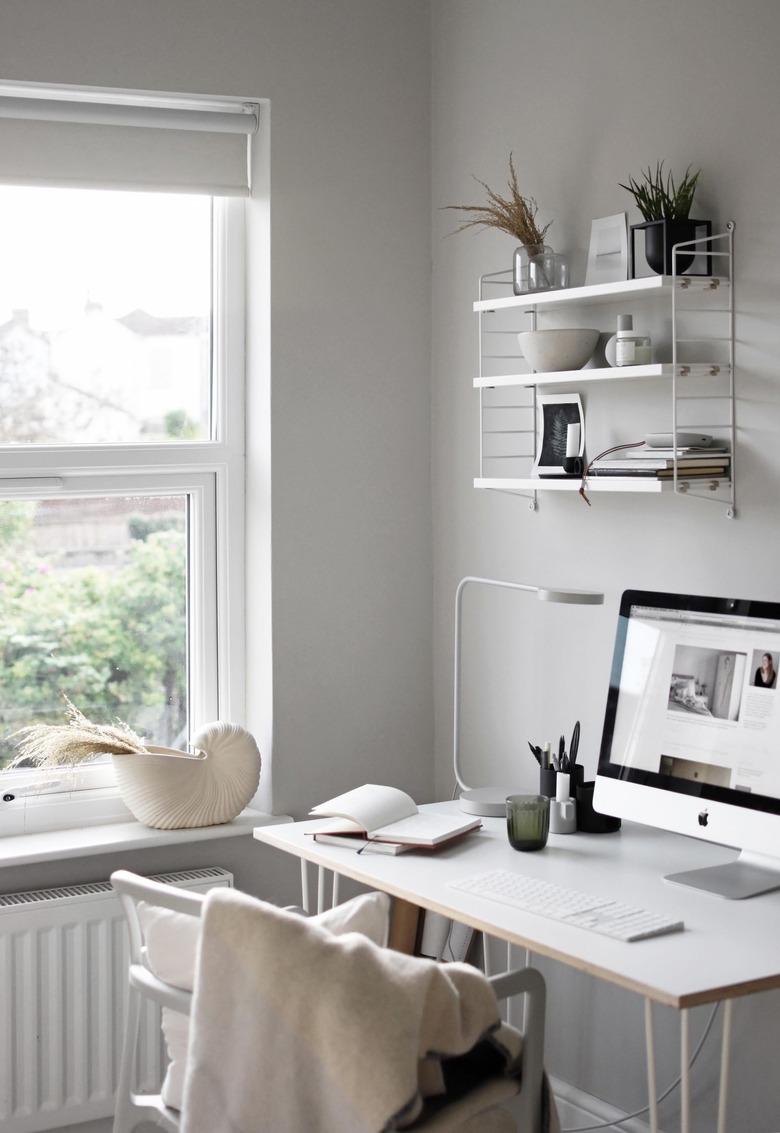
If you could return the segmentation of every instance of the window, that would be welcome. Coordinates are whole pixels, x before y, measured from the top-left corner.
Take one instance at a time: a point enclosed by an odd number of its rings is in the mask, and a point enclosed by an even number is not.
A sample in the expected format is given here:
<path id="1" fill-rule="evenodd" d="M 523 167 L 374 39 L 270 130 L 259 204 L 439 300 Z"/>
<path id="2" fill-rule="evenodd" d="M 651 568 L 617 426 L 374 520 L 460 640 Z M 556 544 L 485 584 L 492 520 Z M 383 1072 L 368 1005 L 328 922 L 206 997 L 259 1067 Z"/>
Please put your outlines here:
<path id="1" fill-rule="evenodd" d="M 30 723 L 63 723 L 63 693 L 90 719 L 103 722 L 131 719 L 133 728 L 154 744 L 173 747 L 187 744 L 189 707 L 187 620 L 188 496 L 127 494 L 1 502 L 0 513 L 0 765 L 8 765 L 17 753 L 14 734 Z"/>
<path id="2" fill-rule="evenodd" d="M 4 409 L 0 423 L 0 443 L 119 443 L 211 438 L 212 198 L 202 196 L 0 186 L 0 247 L 4 248 L 0 276 L 0 392 Z"/>
<path id="3" fill-rule="evenodd" d="M 7 791 L 37 780 L 53 790 L 110 783 L 110 765 L 91 767 L 66 783 L 27 769 L 8 770 L 21 728 L 33 723 L 66 722 L 66 697 L 93 720 L 125 722 L 152 743 L 183 748 L 192 732 L 210 719 L 242 718 L 241 582 L 243 575 L 243 201 L 248 185 L 201 185 L 204 175 L 170 162 L 171 128 L 147 129 L 121 122 L 122 113 L 174 114 L 176 137 L 183 113 L 222 115 L 247 144 L 246 107 L 149 107 L 141 96 L 89 101 L 84 92 L 56 91 L 55 105 L 75 107 L 67 124 L 51 119 L 40 91 L 41 120 L 16 121 L 18 91 L 0 87 L 0 392 L 0 705 L 0 776 Z M 53 139 L 53 176 L 45 169 L 27 186 L 14 168 L 28 128 L 45 128 Z M 67 140 L 73 128 L 95 136 L 97 160 L 104 163 L 106 129 L 120 157 L 119 172 L 88 168 L 74 187 L 72 146 Z M 132 151 L 138 135 L 155 135 L 151 148 L 163 154 L 150 187 L 146 156 L 138 185 Z M 12 130 L 7 167 L 2 150 L 8 124 L 21 128 L 22 144 Z"/>

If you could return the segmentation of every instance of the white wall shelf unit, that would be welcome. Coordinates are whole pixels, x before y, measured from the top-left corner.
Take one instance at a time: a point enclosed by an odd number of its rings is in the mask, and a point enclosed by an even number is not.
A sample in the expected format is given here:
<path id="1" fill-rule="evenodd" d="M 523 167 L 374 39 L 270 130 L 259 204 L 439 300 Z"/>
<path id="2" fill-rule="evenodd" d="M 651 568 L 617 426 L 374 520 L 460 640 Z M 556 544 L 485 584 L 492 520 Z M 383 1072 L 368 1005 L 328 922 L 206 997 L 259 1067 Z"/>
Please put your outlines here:
<path id="1" fill-rule="evenodd" d="M 479 373 L 473 384 L 479 395 L 480 436 L 478 488 L 509 492 L 524 496 L 535 511 L 539 492 L 579 492 L 583 480 L 543 478 L 533 475 L 538 429 L 538 391 L 570 389 L 585 399 L 589 391 L 609 397 L 609 412 L 585 409 L 586 462 L 608 447 L 643 439 L 646 431 L 667 431 L 675 437 L 685 430 L 710 433 L 730 449 L 730 476 L 686 479 L 675 460 L 669 479 L 589 475 L 585 485 L 586 494 L 606 492 L 667 493 L 699 497 L 723 505 L 729 518 L 735 517 L 735 404 L 733 222 L 723 232 L 693 242 L 698 257 L 691 269 L 692 274 L 707 255 L 717 266 L 719 275 L 656 275 L 612 283 L 519 295 L 512 294 L 511 271 L 481 276 L 479 298 L 473 305 L 479 321 Z M 601 342 L 588 366 L 582 370 L 538 373 L 528 368 L 516 337 L 521 330 L 536 329 L 543 318 L 545 326 L 586 325 L 601 329 Z M 615 315 L 629 309 L 652 323 L 653 363 L 639 366 L 609 367 L 604 356 L 604 343 L 615 328 Z M 648 403 L 662 416 L 663 425 L 646 428 Z"/>
<path id="2" fill-rule="evenodd" d="M 480 377 L 474 380 L 474 388 L 530 387 L 542 385 L 572 384 L 573 379 L 579 384 L 587 384 L 604 381 L 634 381 L 650 378 L 671 378 L 675 372 L 671 364 L 651 364 L 620 367 L 596 367 L 578 371 L 567 371 L 524 374 L 516 374 L 487 378 Z M 681 378 L 692 376 L 717 376 L 725 368 L 717 363 L 692 364 L 677 364 L 676 375 Z"/>

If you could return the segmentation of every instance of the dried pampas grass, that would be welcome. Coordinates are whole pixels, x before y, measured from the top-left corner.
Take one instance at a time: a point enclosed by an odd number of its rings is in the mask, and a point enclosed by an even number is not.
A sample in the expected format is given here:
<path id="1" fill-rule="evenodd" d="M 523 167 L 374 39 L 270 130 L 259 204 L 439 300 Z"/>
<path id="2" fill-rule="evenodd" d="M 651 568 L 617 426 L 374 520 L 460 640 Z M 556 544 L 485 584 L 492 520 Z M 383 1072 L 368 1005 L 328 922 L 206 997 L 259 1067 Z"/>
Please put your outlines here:
<path id="1" fill-rule="evenodd" d="M 61 766 L 78 764 L 103 754 L 116 755 L 147 752 L 143 740 L 128 726 L 118 720 L 115 725 L 94 724 L 65 696 L 69 720 L 67 725 L 32 725 L 17 732 L 19 753 L 10 766 L 16 766 L 28 762 L 41 766 Z"/>
<path id="2" fill-rule="evenodd" d="M 509 234 L 526 247 L 541 250 L 547 232 L 552 222 L 543 227 L 539 226 L 536 219 L 538 207 L 534 198 L 524 196 L 520 193 L 512 153 L 509 160 L 510 177 L 508 184 L 509 195 L 505 198 L 496 193 L 484 182 L 475 178 L 487 193 L 488 201 L 485 205 L 451 205 L 444 208 L 470 213 L 472 218 L 455 231 L 460 232 L 471 227 L 493 228 Z"/>

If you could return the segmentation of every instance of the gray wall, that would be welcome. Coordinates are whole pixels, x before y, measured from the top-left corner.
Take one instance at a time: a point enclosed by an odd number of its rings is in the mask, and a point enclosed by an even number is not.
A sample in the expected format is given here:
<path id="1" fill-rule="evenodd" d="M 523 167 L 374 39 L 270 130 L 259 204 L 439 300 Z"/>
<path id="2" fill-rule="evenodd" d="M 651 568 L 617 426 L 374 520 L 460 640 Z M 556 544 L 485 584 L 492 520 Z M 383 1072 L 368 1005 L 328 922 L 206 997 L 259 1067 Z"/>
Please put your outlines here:
<path id="1" fill-rule="evenodd" d="M 420 799 L 450 795 L 452 600 L 457 579 L 469 573 L 605 589 L 606 608 L 562 616 L 514 603 L 471 620 L 468 735 L 481 738 L 481 754 L 532 778 L 522 747 L 582 721 L 586 764 L 593 770 L 618 594 L 628 585 L 776 596 L 778 466 L 771 453 L 780 418 L 774 363 L 779 337 L 772 318 L 778 287 L 775 209 L 778 6 L 771 0 L 628 3 L 623 0 L 433 0 L 226 0 L 217 6 L 196 0 L 5 0 L 0 11 L 0 77 L 270 97 L 272 140 L 272 334 L 274 805 L 294 814 L 358 779 L 396 782 Z M 493 233 L 450 237 L 454 217 L 440 208 L 476 199 L 472 174 L 500 186 L 513 150 L 522 184 L 554 223 L 549 237 L 582 277 L 591 219 L 630 208 L 619 181 L 662 156 L 676 169 L 702 165 L 701 212 L 737 222 L 740 377 L 740 519 L 697 501 L 599 496 L 590 510 L 575 498 L 544 497 L 536 515 L 514 497 L 476 492 L 475 320 L 471 310 L 478 274 L 508 265 L 512 242 Z M 642 1007 L 634 998 L 551 968 L 550 1069 L 572 1083 L 627 1109 L 642 1102 Z M 778 1046 L 776 997 L 737 1005 L 734 1104 L 741 1130 L 777 1129 L 780 1097 L 771 1061 Z M 297 872 L 243 838 L 192 857 L 234 867 L 239 885 L 278 899 L 294 899 Z M 709 1044 L 696 1073 L 697 1133 L 710 1129 L 716 1060 Z M 6 874 L 4 889 L 93 875 L 87 862 Z M 148 853 L 133 863 L 149 871 L 180 863 L 181 854 Z M 250 724 L 267 731 L 254 706 L 260 700 L 260 668 L 249 675 Z M 250 498 L 248 518 L 253 539 L 269 518 Z M 673 1042 L 661 1051 L 663 1080 L 675 1075 Z"/>
<path id="2" fill-rule="evenodd" d="M 586 768 L 595 770 L 617 603 L 623 589 L 631 586 L 779 599 L 778 462 L 773 455 L 780 426 L 780 388 L 776 375 L 780 336 L 775 311 L 780 281 L 776 187 L 780 173 L 776 121 L 780 80 L 774 58 L 780 37 L 780 6 L 763 0 L 733 5 L 721 0 L 657 0 L 642 4 L 613 0 L 505 0 L 435 0 L 433 7 L 433 365 L 434 631 L 437 788 L 441 797 L 451 792 L 451 702 L 452 600 L 459 577 L 469 574 L 605 590 L 604 609 L 556 614 L 509 592 L 471 593 L 464 615 L 464 763 L 475 781 L 480 766 L 531 787 L 535 770 L 525 740 L 555 739 L 581 717 Z M 619 182 L 662 159 L 679 174 L 691 163 L 702 170 L 695 215 L 736 222 L 737 281 L 739 517 L 732 521 L 710 502 L 650 496 L 598 495 L 589 509 L 575 496 L 541 495 L 537 513 L 511 494 L 474 491 L 470 484 L 477 471 L 476 316 L 470 313 L 480 274 L 510 267 L 513 240 L 494 232 L 451 234 L 459 218 L 441 208 L 484 199 L 473 175 L 501 190 L 506 183 L 511 150 L 523 192 L 538 199 L 540 220 L 554 220 L 547 240 L 571 258 L 575 282 L 583 282 L 591 219 L 627 210 L 631 224 L 642 218 Z M 643 1103 L 641 1003 L 556 970 L 551 975 L 550 1069 L 565 1079 L 628 1110 Z M 734 1129 L 780 1129 L 780 1091 L 765 1052 L 778 1049 L 777 997 L 739 1002 L 736 1013 Z M 709 1043 L 695 1072 L 698 1131 L 710 1130 L 716 1065 Z M 622 410 L 639 433 L 667 428 L 657 401 L 639 390 Z M 584 412 L 601 412 L 617 441 L 632 439 L 618 404 L 601 402 L 590 387 Z M 659 1011 L 664 1083 L 676 1076 L 676 1031 Z M 697 1035 L 708 1012 L 696 1011 Z"/>
<path id="3" fill-rule="evenodd" d="M 264 704 L 268 686 L 255 626 L 249 626 L 248 725 L 264 738 L 263 802 L 270 807 L 268 788 L 274 763 L 273 805 L 278 811 L 300 813 L 359 778 L 397 782 L 419 798 L 431 798 L 431 543 L 429 462 L 430 222 L 429 10 L 411 0 L 398 3 L 290 0 L 228 0 L 217 7 L 195 0 L 71 0 L 10 0 L 0 8 L 0 75 L 7 79 L 245 95 L 271 100 L 271 391 L 273 466 L 271 516 L 256 472 L 246 514 L 251 546 L 246 578 L 256 608 L 263 534 L 272 528 L 273 752 L 269 746 L 270 722 Z M 250 338 L 259 352 L 263 321 L 250 303 Z M 252 470 L 267 467 L 250 430 Z M 250 390 L 252 414 L 267 412 L 268 407 Z"/>

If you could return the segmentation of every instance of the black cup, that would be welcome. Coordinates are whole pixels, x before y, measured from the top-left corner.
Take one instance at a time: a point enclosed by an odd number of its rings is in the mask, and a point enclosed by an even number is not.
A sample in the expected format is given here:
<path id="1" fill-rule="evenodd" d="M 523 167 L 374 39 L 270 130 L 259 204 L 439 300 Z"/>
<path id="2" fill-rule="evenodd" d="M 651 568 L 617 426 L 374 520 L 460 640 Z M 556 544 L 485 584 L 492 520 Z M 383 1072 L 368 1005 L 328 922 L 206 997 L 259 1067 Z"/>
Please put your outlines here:
<path id="1" fill-rule="evenodd" d="M 591 833 L 609 833 L 619 830 L 621 826 L 621 819 L 612 816 L 604 815 L 594 810 L 593 803 L 594 781 L 586 783 L 580 783 L 575 786 L 574 793 L 577 805 L 577 831 Z"/>
<path id="2" fill-rule="evenodd" d="M 539 793 L 549 798 L 555 798 L 556 794 L 557 776 L 558 772 L 552 768 L 540 768 L 540 786 Z"/>

